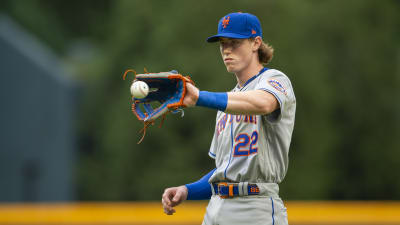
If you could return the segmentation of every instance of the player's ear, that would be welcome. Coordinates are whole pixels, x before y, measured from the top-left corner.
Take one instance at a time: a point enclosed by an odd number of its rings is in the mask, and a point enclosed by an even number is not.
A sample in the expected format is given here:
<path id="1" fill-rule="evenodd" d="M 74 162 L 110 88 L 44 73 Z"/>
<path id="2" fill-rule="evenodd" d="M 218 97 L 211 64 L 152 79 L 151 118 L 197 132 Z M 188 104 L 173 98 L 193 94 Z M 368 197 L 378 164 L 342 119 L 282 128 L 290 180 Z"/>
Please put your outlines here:
<path id="1" fill-rule="evenodd" d="M 262 40 L 260 36 L 258 36 L 256 37 L 251 39 L 252 45 L 252 50 L 254 51 L 258 51 L 258 50 L 260 47 L 262 43 Z"/>

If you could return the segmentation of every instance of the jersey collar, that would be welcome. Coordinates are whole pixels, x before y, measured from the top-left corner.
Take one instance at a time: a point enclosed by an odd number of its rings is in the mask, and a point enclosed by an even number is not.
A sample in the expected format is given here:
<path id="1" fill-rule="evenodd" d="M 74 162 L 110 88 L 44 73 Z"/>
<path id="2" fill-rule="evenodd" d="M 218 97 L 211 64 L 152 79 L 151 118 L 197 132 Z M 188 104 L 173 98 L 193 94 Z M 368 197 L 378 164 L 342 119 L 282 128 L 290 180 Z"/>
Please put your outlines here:
<path id="1" fill-rule="evenodd" d="M 242 89 L 248 84 L 255 79 L 260 75 L 269 69 L 269 68 L 264 67 L 258 74 L 252 77 L 248 80 L 246 82 L 243 86 L 244 87 L 240 87 L 238 83 L 238 86 L 240 90 Z"/>

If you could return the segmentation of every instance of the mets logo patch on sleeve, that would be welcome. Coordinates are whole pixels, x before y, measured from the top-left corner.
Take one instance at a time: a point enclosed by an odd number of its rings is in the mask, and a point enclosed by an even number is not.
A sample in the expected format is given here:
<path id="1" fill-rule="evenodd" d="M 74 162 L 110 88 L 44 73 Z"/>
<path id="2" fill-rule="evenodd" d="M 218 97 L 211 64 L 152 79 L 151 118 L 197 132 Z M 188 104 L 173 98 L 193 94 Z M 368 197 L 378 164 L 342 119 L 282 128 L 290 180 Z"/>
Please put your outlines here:
<path id="1" fill-rule="evenodd" d="M 274 79 L 270 79 L 269 81 L 268 79 L 268 83 L 277 90 L 281 92 L 286 95 L 287 95 L 287 92 L 283 85 L 278 80 Z"/>

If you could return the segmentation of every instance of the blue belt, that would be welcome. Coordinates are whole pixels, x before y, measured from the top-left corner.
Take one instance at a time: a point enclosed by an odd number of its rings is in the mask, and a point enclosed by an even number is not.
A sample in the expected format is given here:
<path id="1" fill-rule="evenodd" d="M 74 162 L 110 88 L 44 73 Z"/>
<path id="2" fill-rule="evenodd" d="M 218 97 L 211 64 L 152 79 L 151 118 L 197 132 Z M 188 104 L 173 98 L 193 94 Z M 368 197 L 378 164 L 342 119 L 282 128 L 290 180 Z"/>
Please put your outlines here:
<path id="1" fill-rule="evenodd" d="M 220 196 L 222 198 L 229 198 L 246 195 L 244 194 L 246 190 L 239 190 L 239 183 L 233 183 L 222 182 L 218 183 L 214 183 L 212 184 L 215 194 Z M 258 186 L 255 184 L 248 184 L 247 186 L 247 195 L 259 195 L 260 192 Z M 242 189 L 246 188 L 242 184 Z"/>

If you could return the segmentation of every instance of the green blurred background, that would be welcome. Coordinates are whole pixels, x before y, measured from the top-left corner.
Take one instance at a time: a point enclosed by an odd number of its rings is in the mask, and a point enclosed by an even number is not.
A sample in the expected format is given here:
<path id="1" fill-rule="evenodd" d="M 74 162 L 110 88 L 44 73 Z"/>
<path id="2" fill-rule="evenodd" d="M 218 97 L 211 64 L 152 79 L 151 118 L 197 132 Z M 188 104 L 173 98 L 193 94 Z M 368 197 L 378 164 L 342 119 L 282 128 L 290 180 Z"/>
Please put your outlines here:
<path id="1" fill-rule="evenodd" d="M 274 47 L 276 55 L 268 67 L 284 71 L 292 81 L 297 99 L 296 122 L 290 152 L 289 170 L 281 188 L 281 197 L 285 200 L 400 200 L 400 0 L 299 1 L 291 0 L 206 1 L 160 0 L 103 0 L 91 1 L 75 0 L 63 1 L 41 0 L 1 0 L 0 13 L 7 16 L 49 48 L 55 53 L 67 75 L 78 86 L 72 94 L 77 96 L 76 107 L 73 114 L 73 158 L 70 162 L 70 194 L 66 200 L 93 201 L 159 200 L 164 188 L 196 181 L 215 166 L 213 160 L 207 155 L 215 124 L 215 111 L 203 108 L 186 109 L 184 118 L 174 115 L 169 115 L 161 128 L 151 127 L 140 145 L 136 144 L 142 135 L 137 132 L 143 127 L 130 111 L 130 81 L 122 81 L 122 73 L 129 68 L 142 72 L 144 67 L 153 72 L 176 70 L 186 75 L 190 75 L 200 89 L 211 91 L 229 91 L 235 84 L 234 75 L 227 73 L 220 56 L 218 44 L 207 44 L 204 39 L 216 33 L 218 20 L 227 13 L 238 11 L 249 12 L 258 16 L 262 24 L 264 39 Z M 2 167 L 2 177 L 6 176 L 8 168 Z M 2 145 L 2 156 L 9 150 Z M 22 201 L 39 199 L 22 197 Z M 2 129 L 0 135 L 8 131 Z M 12 158 L 6 160 L 12 163 Z"/>

